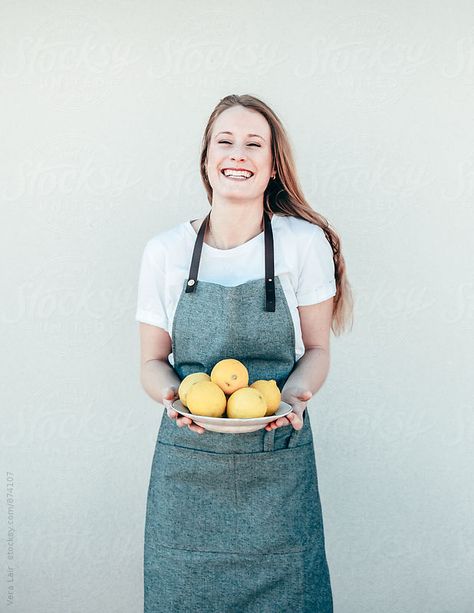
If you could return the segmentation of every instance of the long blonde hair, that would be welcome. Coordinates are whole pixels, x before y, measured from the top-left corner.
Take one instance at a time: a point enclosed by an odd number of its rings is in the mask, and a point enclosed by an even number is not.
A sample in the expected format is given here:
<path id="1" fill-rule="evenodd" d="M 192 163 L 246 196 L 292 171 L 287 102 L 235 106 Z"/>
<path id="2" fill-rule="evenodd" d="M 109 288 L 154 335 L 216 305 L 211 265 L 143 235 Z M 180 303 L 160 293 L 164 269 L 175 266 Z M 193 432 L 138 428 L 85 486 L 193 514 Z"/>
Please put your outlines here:
<path id="1" fill-rule="evenodd" d="M 250 95 L 228 95 L 219 101 L 210 116 L 203 135 L 200 164 L 200 170 L 209 203 L 212 207 L 212 189 L 206 171 L 207 152 L 214 122 L 223 111 L 234 106 L 239 105 L 259 112 L 266 118 L 271 130 L 271 145 L 276 175 L 274 180 L 270 180 L 264 194 L 264 209 L 271 213 L 300 218 L 321 227 L 332 248 L 335 268 L 336 293 L 334 298 L 331 328 L 336 337 L 345 331 L 350 317 L 352 329 L 353 304 L 352 291 L 347 278 L 345 261 L 341 251 L 341 240 L 324 216 L 314 210 L 306 200 L 299 184 L 290 144 L 285 130 L 279 118 L 262 100 Z"/>

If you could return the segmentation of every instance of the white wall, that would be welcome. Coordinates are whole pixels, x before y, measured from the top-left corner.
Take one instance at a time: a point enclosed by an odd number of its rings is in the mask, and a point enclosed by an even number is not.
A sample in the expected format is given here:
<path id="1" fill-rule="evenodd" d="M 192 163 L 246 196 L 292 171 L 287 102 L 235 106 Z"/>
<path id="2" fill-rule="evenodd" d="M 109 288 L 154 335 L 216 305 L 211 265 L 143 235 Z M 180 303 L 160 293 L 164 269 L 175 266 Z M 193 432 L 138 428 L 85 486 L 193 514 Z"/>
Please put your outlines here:
<path id="1" fill-rule="evenodd" d="M 198 173 L 200 142 L 207 117 L 220 98 L 231 93 L 250 93 L 265 99 L 281 117 L 289 133 L 306 197 L 339 231 L 356 302 L 353 332 L 332 340 L 332 366 L 327 382 L 310 404 L 336 613 L 467 613 L 474 610 L 474 544 L 472 468 L 474 457 L 472 355 L 474 290 L 472 245 L 474 178 L 472 111 L 474 107 L 474 10 L 470 1 L 437 2 L 221 2 L 43 1 L 15 3 L 5 0 L 0 7 L 1 145 L 0 149 L 2 333 L 1 439 L 4 491 L 1 516 L 3 543 L 13 526 L 13 560 L 3 545 L 0 610 L 21 613 L 137 613 L 142 610 L 142 557 L 144 518 L 149 471 L 162 410 L 140 387 L 138 329 L 134 316 L 139 262 L 145 242 L 159 230 L 206 213 L 208 206 Z M 5 604 L 13 584 L 13 606 Z"/>

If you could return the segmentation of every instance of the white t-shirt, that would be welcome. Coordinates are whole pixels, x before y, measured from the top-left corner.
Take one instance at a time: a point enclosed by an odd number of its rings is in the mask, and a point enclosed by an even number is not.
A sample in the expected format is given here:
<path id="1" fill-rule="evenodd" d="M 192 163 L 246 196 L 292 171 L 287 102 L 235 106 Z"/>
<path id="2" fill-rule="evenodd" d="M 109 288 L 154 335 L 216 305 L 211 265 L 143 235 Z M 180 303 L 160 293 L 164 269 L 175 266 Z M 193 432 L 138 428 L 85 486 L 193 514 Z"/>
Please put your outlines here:
<path id="1" fill-rule="evenodd" d="M 279 277 L 289 306 L 295 331 L 295 356 L 297 361 L 305 352 L 297 307 L 319 303 L 335 295 L 336 291 L 332 248 L 320 226 L 299 218 L 274 214 L 271 220 L 274 243 L 274 274 Z M 183 289 L 184 281 L 188 276 L 194 246 L 197 234 L 189 220 L 155 235 L 146 243 L 142 257 L 139 278 L 136 320 L 163 328 L 171 337 L 174 314 Z M 265 264 L 264 235 L 263 230 L 259 235 L 234 248 L 222 250 L 203 243 L 198 275 L 198 280 L 216 283 L 226 286 L 235 286 L 251 280 L 265 278 Z M 174 365 L 172 352 L 167 359 Z"/>

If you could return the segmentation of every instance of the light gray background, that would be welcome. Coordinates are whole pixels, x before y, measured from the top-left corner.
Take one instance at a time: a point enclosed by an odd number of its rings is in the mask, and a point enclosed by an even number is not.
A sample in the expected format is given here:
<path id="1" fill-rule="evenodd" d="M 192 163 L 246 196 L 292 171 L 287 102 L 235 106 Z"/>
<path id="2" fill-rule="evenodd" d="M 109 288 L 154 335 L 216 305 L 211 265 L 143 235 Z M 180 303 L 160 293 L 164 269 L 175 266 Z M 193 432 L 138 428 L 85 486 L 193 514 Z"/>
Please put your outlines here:
<path id="1" fill-rule="evenodd" d="M 1 149 L 2 373 L 1 391 L 2 543 L 1 610 L 28 613 L 139 613 L 142 609 L 142 561 L 145 508 L 149 472 L 162 410 L 140 387 L 138 329 L 134 316 L 139 265 L 145 242 L 158 231 L 207 213 L 208 206 L 197 170 L 204 122 L 219 99 L 230 93 L 252 93 L 273 106 L 289 132 L 303 189 L 312 206 L 328 218 L 340 235 L 355 299 L 355 324 L 351 333 L 332 339 L 331 371 L 324 386 L 310 404 L 336 613 L 471 613 L 474 609 L 474 502 L 472 480 L 474 445 L 472 361 L 474 287 L 472 266 L 474 171 L 472 112 L 474 105 L 474 10 L 471 2 L 204 2 L 60 1 L 4 2 L 0 4 Z M 13 559 L 9 558 L 8 529 L 13 531 Z M 5 604 L 13 584 L 13 606 Z"/>

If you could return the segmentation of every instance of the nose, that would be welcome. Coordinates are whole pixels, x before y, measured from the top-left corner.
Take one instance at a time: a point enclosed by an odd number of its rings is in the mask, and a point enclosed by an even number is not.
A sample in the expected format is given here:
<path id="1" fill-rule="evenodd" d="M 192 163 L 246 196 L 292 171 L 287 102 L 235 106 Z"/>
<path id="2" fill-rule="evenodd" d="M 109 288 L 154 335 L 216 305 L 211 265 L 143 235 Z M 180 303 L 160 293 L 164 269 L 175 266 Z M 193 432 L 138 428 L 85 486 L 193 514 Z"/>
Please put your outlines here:
<path id="1" fill-rule="evenodd" d="M 246 157 L 245 153 L 243 153 L 240 146 L 236 145 L 235 149 L 231 155 L 230 154 L 230 158 L 233 160 L 237 160 L 235 159 L 241 160 L 246 159 Z"/>
<path id="2" fill-rule="evenodd" d="M 230 158 L 232 160 L 237 160 L 241 161 L 246 159 L 245 155 L 241 155 L 235 154 L 233 155 L 231 155 Z"/>

